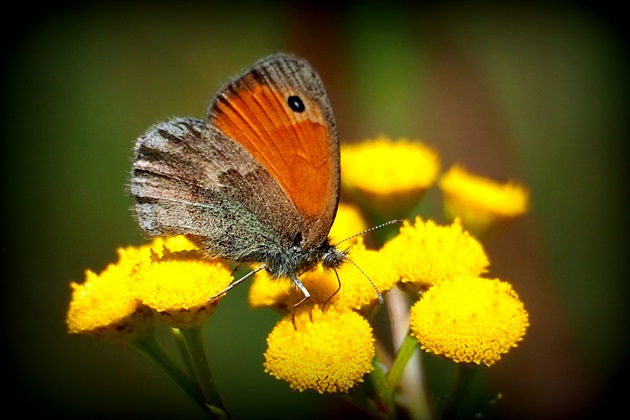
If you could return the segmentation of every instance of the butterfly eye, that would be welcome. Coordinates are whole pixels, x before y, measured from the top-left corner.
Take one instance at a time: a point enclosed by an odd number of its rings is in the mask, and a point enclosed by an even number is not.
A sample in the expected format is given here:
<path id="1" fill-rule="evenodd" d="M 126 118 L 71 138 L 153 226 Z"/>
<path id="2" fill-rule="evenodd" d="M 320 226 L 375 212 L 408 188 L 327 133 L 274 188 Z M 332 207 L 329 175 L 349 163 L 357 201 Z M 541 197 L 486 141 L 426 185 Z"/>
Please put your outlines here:
<path id="1" fill-rule="evenodd" d="M 293 240 L 293 246 L 300 246 L 302 242 L 303 236 L 302 238 L 302 234 L 299 230 Z"/>
<path id="2" fill-rule="evenodd" d="M 305 106 L 303 102 L 300 97 L 293 95 L 288 97 L 287 102 L 290 108 L 294 111 L 298 113 L 300 113 L 304 111 L 305 110 Z"/>

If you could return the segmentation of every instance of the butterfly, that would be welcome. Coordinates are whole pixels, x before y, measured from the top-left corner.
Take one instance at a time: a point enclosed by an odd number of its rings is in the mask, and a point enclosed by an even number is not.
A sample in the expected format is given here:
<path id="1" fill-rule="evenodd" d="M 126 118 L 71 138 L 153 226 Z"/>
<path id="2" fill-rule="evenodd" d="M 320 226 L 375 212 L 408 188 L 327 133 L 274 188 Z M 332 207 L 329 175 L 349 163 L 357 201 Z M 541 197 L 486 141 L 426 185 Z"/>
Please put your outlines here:
<path id="1" fill-rule="evenodd" d="M 311 296 L 298 277 L 320 263 L 327 268 L 337 268 L 346 258 L 346 253 L 330 243 L 328 235 L 337 211 L 340 190 L 339 139 L 331 106 L 320 77 L 307 61 L 291 55 L 279 54 L 263 58 L 243 73 L 224 84 L 211 102 L 206 119 L 178 118 L 154 126 L 136 140 L 129 191 L 135 199 L 134 211 L 140 227 L 149 237 L 185 235 L 208 256 L 243 263 L 261 263 L 251 274 L 264 269 L 274 278 L 289 278 L 304 296 L 300 303 Z M 220 295 L 244 280 L 245 276 L 229 285 Z"/>

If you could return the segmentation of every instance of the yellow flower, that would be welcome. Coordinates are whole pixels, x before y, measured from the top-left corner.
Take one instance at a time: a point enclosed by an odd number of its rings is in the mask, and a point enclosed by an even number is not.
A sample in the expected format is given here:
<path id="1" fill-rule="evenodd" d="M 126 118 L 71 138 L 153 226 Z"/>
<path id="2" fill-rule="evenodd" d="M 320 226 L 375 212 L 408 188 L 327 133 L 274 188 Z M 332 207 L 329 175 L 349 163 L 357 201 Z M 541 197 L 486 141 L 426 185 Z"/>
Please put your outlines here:
<path id="1" fill-rule="evenodd" d="M 285 278 L 273 279 L 264 269 L 255 274 L 249 290 L 248 300 L 249 304 L 252 308 L 271 308 L 283 314 L 291 307 L 300 300 L 292 297 L 294 293 L 299 293 L 292 290 L 292 285 L 290 280 Z"/>
<path id="2" fill-rule="evenodd" d="M 182 328 L 188 328 L 200 325 L 213 313 L 220 298 L 208 302 L 208 299 L 220 292 L 228 286 L 232 280 L 231 270 L 224 261 L 206 259 L 198 250 L 170 252 L 166 247 L 163 257 L 152 261 L 145 261 L 140 264 L 135 275 L 134 290 L 135 295 L 147 306 L 154 310 L 161 320 L 171 327 Z"/>
<path id="3" fill-rule="evenodd" d="M 290 314 L 281 319 L 268 336 L 267 341 L 268 347 L 265 353 L 264 370 L 278 379 L 288 382 L 291 388 L 301 391 L 311 389 L 321 393 L 347 392 L 358 383 L 362 382 L 363 376 L 371 371 L 372 367 L 371 363 L 375 352 L 371 325 L 363 317 L 352 311 L 336 311 L 332 306 L 323 312 L 317 305 L 313 307 L 300 306 L 295 312 L 294 323 Z"/>
<path id="4" fill-rule="evenodd" d="M 363 208 L 367 209 L 372 213 L 380 216 L 378 221 L 404 217 L 416 206 L 428 188 L 433 185 L 438 175 L 440 167 L 439 159 L 436 152 L 419 141 L 412 141 L 405 139 L 394 141 L 385 137 L 354 144 L 342 144 L 341 149 L 341 181 L 345 192 Z"/>
<path id="5" fill-rule="evenodd" d="M 198 247 L 191 242 L 183 235 L 179 235 L 172 237 L 159 237 L 154 239 L 151 244 L 151 248 L 155 250 L 161 257 L 163 248 L 166 248 L 172 252 L 183 251 L 198 250 Z"/>
<path id="6" fill-rule="evenodd" d="M 366 249 L 359 237 L 357 243 L 350 248 L 349 257 L 355 263 L 347 262 L 337 269 L 338 279 L 333 270 L 326 270 L 320 265 L 300 276 L 301 281 L 311 294 L 311 298 L 304 305 L 320 304 L 320 306 L 332 304 L 338 309 L 353 309 L 367 311 L 378 302 L 378 296 L 375 287 L 383 294 L 392 288 L 399 278 L 390 260 L 374 250 Z M 269 307 L 277 310 L 282 313 L 293 306 L 303 298 L 301 292 L 291 285 L 290 281 L 272 279 L 267 272 L 262 271 L 256 274 L 249 293 L 249 302 L 251 307 Z"/>
<path id="7" fill-rule="evenodd" d="M 399 234 L 384 245 L 381 252 L 391 260 L 402 279 L 403 284 L 413 292 L 419 292 L 433 285 L 462 275 L 477 276 L 486 272 L 489 261 L 481 245 L 477 240 L 462 229 L 459 219 L 450 225 L 440 226 L 429 220 L 425 222 L 418 216 L 413 226 L 406 220 L 401 228 Z"/>
<path id="8" fill-rule="evenodd" d="M 524 187 L 514 182 L 509 182 L 502 184 L 489 179 L 471 174 L 458 165 L 454 165 L 440 180 L 439 184 L 444 196 L 444 206 L 446 215 L 452 219 L 460 217 L 465 227 L 477 235 L 483 234 L 512 220 L 526 213 L 529 206 L 529 191 Z"/>
<path id="9" fill-rule="evenodd" d="M 170 252 L 199 249 L 183 235 L 179 235 L 172 237 L 158 237 L 153 239 L 150 243 L 139 246 L 130 246 L 118 248 L 117 251 L 119 258 L 118 265 L 124 265 L 129 272 L 135 271 L 137 265 L 142 261 L 148 261 L 161 258 L 165 252 Z"/>
<path id="10" fill-rule="evenodd" d="M 98 275 L 90 270 L 86 270 L 84 284 L 71 283 L 72 297 L 67 314 L 66 321 L 69 333 L 81 333 L 93 335 L 110 341 L 125 342 L 146 334 L 155 321 L 154 314 L 136 296 L 133 289 L 134 279 L 140 265 L 149 264 L 152 259 L 161 258 L 164 254 L 173 251 L 191 250 L 197 248 L 182 235 L 170 238 L 157 238 L 147 245 L 122 247 L 117 249 L 118 262 L 108 265 L 106 269 Z"/>
<path id="11" fill-rule="evenodd" d="M 369 227 L 365 219 L 357 206 L 346 203 L 340 203 L 337 212 L 334 222 L 329 234 L 332 243 L 343 241 L 352 236 L 365 231 Z M 351 240 L 343 243 L 349 245 L 357 241 L 355 237 Z"/>
<path id="12" fill-rule="evenodd" d="M 92 271 L 86 269 L 85 280 L 84 284 L 71 283 L 72 297 L 67 314 L 66 321 L 69 333 L 79 333 L 93 335 L 106 340 L 121 343 L 127 342 L 145 335 L 153 325 L 155 320 L 152 313 L 138 301 L 132 293 L 132 270 L 138 262 L 120 250 L 121 259 L 117 264 L 111 264 L 98 275 Z"/>
<path id="13" fill-rule="evenodd" d="M 443 282 L 430 288 L 412 308 L 410 312 L 411 317 L 410 324 L 412 333 L 419 341 L 423 350 L 450 359 L 457 363 L 492 365 L 520 341 L 523 337 L 528 326 L 528 315 L 523 305 L 509 283 L 476 277 L 459 277 L 450 281 Z"/>
<path id="14" fill-rule="evenodd" d="M 167 253 L 171 253 L 181 251 L 198 251 L 199 249 L 183 235 L 180 235 L 172 237 L 156 237 L 148 244 L 135 248 L 131 247 L 130 252 L 139 252 L 145 260 L 149 260 L 162 258 Z"/>

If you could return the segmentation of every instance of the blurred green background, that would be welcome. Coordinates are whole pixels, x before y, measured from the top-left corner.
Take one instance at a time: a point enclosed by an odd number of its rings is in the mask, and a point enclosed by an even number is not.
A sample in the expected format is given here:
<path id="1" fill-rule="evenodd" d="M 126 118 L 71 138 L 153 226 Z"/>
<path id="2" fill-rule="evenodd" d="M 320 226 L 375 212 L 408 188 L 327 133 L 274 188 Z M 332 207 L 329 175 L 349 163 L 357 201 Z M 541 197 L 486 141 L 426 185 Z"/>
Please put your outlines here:
<path id="1" fill-rule="evenodd" d="M 328 89 L 342 140 L 355 141 L 382 134 L 422 139 L 440 152 L 445 170 L 455 161 L 478 173 L 502 180 L 518 179 L 532 189 L 532 212 L 486 243 L 491 262 L 490 276 L 510 281 L 530 312 L 531 327 L 521 345 L 477 378 L 480 399 L 504 394 L 495 412 L 500 417 L 548 418 L 585 416 L 602 406 L 621 405 L 619 388 L 628 348 L 628 272 L 625 247 L 627 226 L 626 145 L 628 130 L 628 56 L 612 12 L 571 3 L 450 2 L 441 6 L 400 3 L 355 2 L 334 7 L 272 2 L 221 3 L 205 2 L 115 2 L 24 11 L 4 18 L 17 24 L 4 36 L 2 79 L 2 159 L 6 240 L 2 297 L 5 367 L 4 404 L 23 413 L 53 414 L 68 417 L 202 417 L 196 406 L 150 363 L 134 352 L 87 337 L 66 335 L 64 320 L 70 296 L 69 281 L 82 281 L 85 268 L 99 271 L 116 258 L 115 247 L 144 242 L 130 214 L 131 201 L 125 190 L 134 140 L 152 124 L 176 116 L 203 117 L 212 95 L 223 81 L 267 54 L 285 50 L 305 57 L 316 67 Z M 209 355 L 226 404 L 236 418 L 315 418 L 357 414 L 342 400 L 309 392 L 299 393 L 262 372 L 265 338 L 277 318 L 273 313 L 246 307 L 246 286 L 229 294 L 205 329 Z M 447 390 L 453 370 L 427 357 L 429 365 L 439 365 L 431 378 L 436 394 Z M 440 219 L 438 192 L 432 191 L 423 207 L 423 216 Z"/>

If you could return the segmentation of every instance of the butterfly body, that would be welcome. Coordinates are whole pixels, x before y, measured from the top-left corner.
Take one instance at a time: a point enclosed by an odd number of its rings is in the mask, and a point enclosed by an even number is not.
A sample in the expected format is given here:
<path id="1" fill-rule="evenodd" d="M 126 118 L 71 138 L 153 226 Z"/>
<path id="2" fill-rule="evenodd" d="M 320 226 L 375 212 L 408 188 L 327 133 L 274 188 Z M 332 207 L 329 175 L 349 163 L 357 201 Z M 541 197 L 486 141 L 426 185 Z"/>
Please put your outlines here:
<path id="1" fill-rule="evenodd" d="M 130 190 L 136 201 L 135 212 L 140 226 L 148 236 L 185 235 L 209 256 L 240 262 L 259 262 L 273 277 L 289 277 L 309 297 L 297 276 L 321 262 L 328 267 L 338 267 L 346 255 L 329 243 L 328 234 L 336 213 L 339 196 L 339 145 L 333 114 L 321 81 L 310 65 L 303 60 L 287 55 L 275 55 L 259 61 L 252 68 L 223 86 L 212 101 L 206 121 L 180 117 L 154 126 L 136 141 Z"/>

